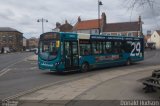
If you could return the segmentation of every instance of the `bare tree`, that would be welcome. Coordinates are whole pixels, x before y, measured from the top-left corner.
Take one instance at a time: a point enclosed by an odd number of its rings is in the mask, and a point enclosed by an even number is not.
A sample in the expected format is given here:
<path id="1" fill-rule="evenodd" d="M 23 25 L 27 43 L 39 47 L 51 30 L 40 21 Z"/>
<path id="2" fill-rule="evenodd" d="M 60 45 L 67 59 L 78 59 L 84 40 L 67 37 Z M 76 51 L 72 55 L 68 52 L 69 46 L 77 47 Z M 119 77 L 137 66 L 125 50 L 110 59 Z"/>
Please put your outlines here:
<path id="1" fill-rule="evenodd" d="M 125 5 L 124 3 L 125 7 L 129 10 L 127 11 L 131 11 L 130 14 L 130 21 L 132 16 L 132 15 L 134 11 L 138 10 L 138 12 L 142 12 L 148 10 L 149 10 L 146 14 L 150 12 L 151 15 L 152 13 L 152 16 L 155 16 L 157 11 L 155 11 L 156 9 L 155 10 L 156 2 L 158 4 L 160 4 L 155 1 L 157 0 L 126 0 L 124 1 Z"/>
<path id="2" fill-rule="evenodd" d="M 158 29 L 160 28 L 160 22 L 159 24 L 160 15 L 159 11 L 160 7 L 160 0 L 124 0 L 125 6 L 128 10 L 129 11 L 131 11 L 130 19 L 131 21 L 132 13 L 136 11 L 137 12 L 141 14 L 146 18 L 144 19 L 150 20 L 150 23 L 152 19 L 153 21 L 153 23 L 149 25 L 152 25 L 152 28 L 153 30 Z"/>
<path id="3" fill-rule="evenodd" d="M 155 0 L 126 0 L 126 3 L 129 4 L 128 10 L 129 9 L 134 10 L 132 9 L 142 7 L 149 6 L 152 10 L 153 8 L 154 3 L 155 5 Z"/>

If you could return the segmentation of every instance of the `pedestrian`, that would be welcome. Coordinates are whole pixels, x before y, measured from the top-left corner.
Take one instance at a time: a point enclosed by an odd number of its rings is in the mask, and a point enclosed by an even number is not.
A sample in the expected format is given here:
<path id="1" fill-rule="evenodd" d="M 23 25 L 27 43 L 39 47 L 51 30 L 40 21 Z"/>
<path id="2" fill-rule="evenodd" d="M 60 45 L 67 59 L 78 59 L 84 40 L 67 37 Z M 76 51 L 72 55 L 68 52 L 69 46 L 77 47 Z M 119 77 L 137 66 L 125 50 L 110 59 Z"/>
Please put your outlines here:
<path id="1" fill-rule="evenodd" d="M 2 53 L 4 53 L 4 47 L 2 47 L 1 52 Z"/>

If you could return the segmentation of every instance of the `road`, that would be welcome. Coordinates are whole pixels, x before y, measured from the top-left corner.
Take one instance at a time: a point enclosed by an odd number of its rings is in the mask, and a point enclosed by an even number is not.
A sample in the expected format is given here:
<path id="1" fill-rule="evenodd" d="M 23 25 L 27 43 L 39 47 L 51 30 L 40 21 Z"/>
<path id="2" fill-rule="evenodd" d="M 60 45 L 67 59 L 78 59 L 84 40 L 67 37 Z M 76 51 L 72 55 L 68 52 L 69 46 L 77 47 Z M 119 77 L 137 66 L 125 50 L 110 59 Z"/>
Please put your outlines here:
<path id="1" fill-rule="evenodd" d="M 5 68 L 13 64 L 22 60 L 26 57 L 27 57 L 32 54 L 34 53 L 21 53 L 17 52 L 19 53 L 4 54 L 0 54 L 0 71 L 1 71 Z"/>
<path id="2" fill-rule="evenodd" d="M 159 65 L 160 63 L 160 52 L 159 50 L 153 51 L 146 51 L 145 54 L 145 60 L 143 61 L 130 66 L 120 67 L 115 67 L 92 71 L 85 73 L 72 73 L 65 75 L 60 75 L 53 73 L 46 72 L 40 71 L 37 67 L 37 62 L 35 61 L 24 60 L 24 57 L 29 56 L 34 54 L 27 53 L 13 54 L 12 55 L 0 56 L 0 62 L 4 64 L 1 67 L 1 69 L 10 65 L 14 64 L 14 65 L 8 68 L 10 71 L 0 77 L 0 99 L 3 99 L 20 93 L 34 88 L 42 86 L 47 84 L 54 83 L 62 81 L 68 81 L 78 79 L 85 77 L 94 75 L 102 72 L 108 70 L 115 70 L 120 69 L 120 70 L 132 68 L 133 69 L 136 67 L 142 67 L 148 66 Z M 2 57 L 4 60 L 6 56 L 7 59 L 5 60 L 12 60 L 10 59 L 11 57 L 13 61 L 6 61 L 6 63 L 3 63 L 2 59 L 1 61 Z M 16 61 L 21 61 L 15 64 Z M 15 61 L 13 60 L 16 59 Z"/>

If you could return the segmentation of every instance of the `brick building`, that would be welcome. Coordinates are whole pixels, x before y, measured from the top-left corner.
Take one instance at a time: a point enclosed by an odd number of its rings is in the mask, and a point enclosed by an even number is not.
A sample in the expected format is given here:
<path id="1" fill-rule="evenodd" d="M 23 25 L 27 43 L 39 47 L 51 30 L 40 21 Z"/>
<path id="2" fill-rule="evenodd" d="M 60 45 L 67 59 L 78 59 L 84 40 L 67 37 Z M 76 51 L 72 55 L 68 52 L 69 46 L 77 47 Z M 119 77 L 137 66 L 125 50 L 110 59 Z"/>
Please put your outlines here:
<path id="1" fill-rule="evenodd" d="M 69 24 L 67 20 L 66 20 L 64 24 L 60 25 L 62 24 L 58 22 L 56 24 L 56 28 L 53 29 L 53 31 L 58 32 L 72 32 L 73 26 L 70 24 Z"/>
<path id="2" fill-rule="evenodd" d="M 138 17 L 140 18 L 136 21 L 130 22 L 126 22 L 112 23 L 107 23 L 104 27 L 103 34 L 110 35 L 115 35 L 119 36 L 123 35 L 128 36 L 138 36 L 136 37 L 141 36 L 143 36 L 142 29 L 142 24 L 141 17 Z"/>
<path id="3" fill-rule="evenodd" d="M 96 19 L 88 20 L 81 20 L 80 16 L 79 18 L 78 16 L 78 22 L 74 25 L 73 30 L 74 32 L 79 33 L 95 34 L 99 34 L 99 29 L 101 28 L 101 30 L 103 33 L 103 29 L 102 31 L 103 27 L 102 29 L 101 26 L 104 26 L 106 24 L 104 15 L 103 13 L 102 18 L 101 20 Z M 99 25 L 99 20 L 100 22 L 100 26 Z"/>
<path id="4" fill-rule="evenodd" d="M 100 29 L 102 34 L 109 35 L 115 35 L 119 36 L 123 35 L 128 36 L 143 36 L 142 29 L 142 25 L 143 21 L 142 23 L 141 18 L 140 16 L 137 21 L 129 22 L 123 22 L 113 23 L 109 23 L 107 22 L 107 18 L 105 13 L 102 13 L 101 18 L 100 20 L 96 19 L 88 20 L 81 20 L 80 16 L 79 18 L 78 16 L 78 20 L 76 24 L 74 25 L 73 30 L 74 32 L 79 33 L 97 34 L 99 34 L 99 29 Z M 99 24 L 100 21 L 100 26 Z"/>
<path id="5" fill-rule="evenodd" d="M 2 50 L 2 48 L 8 48 L 10 52 L 11 51 L 22 51 L 23 47 L 23 33 L 20 32 L 15 29 L 8 27 L 0 27 L 0 50 Z"/>

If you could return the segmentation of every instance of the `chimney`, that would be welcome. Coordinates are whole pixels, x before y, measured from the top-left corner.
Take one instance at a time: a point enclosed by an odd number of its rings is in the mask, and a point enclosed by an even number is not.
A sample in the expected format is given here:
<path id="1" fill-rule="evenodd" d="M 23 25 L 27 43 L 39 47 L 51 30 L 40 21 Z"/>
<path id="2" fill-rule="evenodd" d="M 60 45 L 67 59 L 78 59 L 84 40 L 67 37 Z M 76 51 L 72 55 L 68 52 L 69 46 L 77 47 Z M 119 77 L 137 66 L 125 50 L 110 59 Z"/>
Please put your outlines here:
<path id="1" fill-rule="evenodd" d="M 78 22 L 81 22 L 81 19 L 79 15 L 78 20 Z"/>
<path id="2" fill-rule="evenodd" d="M 106 23 L 106 14 L 103 12 L 101 16 L 101 32 L 103 33 Z"/>
<path id="3" fill-rule="evenodd" d="M 65 20 L 65 24 L 68 24 L 68 22 L 69 21 Z"/>
<path id="4" fill-rule="evenodd" d="M 102 17 L 103 24 L 104 22 L 106 25 L 106 15 L 103 11 L 101 18 Z"/>
<path id="5" fill-rule="evenodd" d="M 61 25 L 59 22 L 56 22 L 56 28 L 59 28 Z"/>
<path id="6" fill-rule="evenodd" d="M 139 23 L 141 23 L 141 16 L 139 16 Z"/>
<path id="7" fill-rule="evenodd" d="M 140 29 L 140 31 L 139 36 L 143 36 L 143 32 L 142 25 L 143 23 L 141 19 L 141 16 L 139 16 L 139 20 L 138 21 Z"/>

